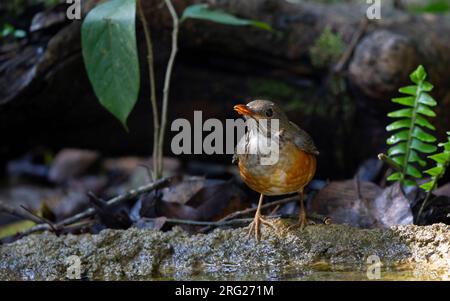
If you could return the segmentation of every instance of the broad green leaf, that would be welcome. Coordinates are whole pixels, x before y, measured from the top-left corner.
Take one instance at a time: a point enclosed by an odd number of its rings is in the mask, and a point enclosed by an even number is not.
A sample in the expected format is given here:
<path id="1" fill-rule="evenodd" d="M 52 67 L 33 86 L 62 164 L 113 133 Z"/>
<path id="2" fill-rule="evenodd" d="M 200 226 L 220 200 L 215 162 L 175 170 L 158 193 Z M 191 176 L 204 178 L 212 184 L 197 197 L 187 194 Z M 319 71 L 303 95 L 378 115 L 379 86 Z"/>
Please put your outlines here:
<path id="1" fill-rule="evenodd" d="M 392 145 L 397 143 L 401 141 L 406 141 L 408 138 L 409 130 L 404 130 L 397 133 L 396 133 L 387 139 L 387 143 L 388 145 Z"/>
<path id="2" fill-rule="evenodd" d="M 406 174 L 415 178 L 421 178 L 422 176 L 421 172 L 416 169 L 413 165 L 408 165 L 407 167 Z"/>
<path id="3" fill-rule="evenodd" d="M 428 182 L 424 184 L 423 183 L 420 187 L 426 191 L 426 192 L 430 191 L 433 187 L 433 181 L 429 181 L 431 182 Z"/>
<path id="4" fill-rule="evenodd" d="M 435 127 L 427 120 L 424 117 L 420 116 L 416 116 L 416 119 L 415 123 L 419 125 L 427 128 L 431 130 L 435 130 Z"/>
<path id="5" fill-rule="evenodd" d="M 450 160 L 450 153 L 446 152 L 441 152 L 443 153 L 439 153 L 428 157 L 430 158 L 438 163 L 443 164 Z"/>
<path id="6" fill-rule="evenodd" d="M 412 148 L 423 153 L 432 153 L 436 151 L 437 149 L 437 147 L 433 145 L 421 142 L 421 141 L 414 138 L 412 139 L 411 148 Z"/>
<path id="7" fill-rule="evenodd" d="M 430 106 L 436 106 L 437 104 L 437 103 L 428 93 L 423 92 L 420 96 L 418 102 Z"/>
<path id="8" fill-rule="evenodd" d="M 392 156 L 400 154 L 405 154 L 406 152 L 406 143 L 404 142 L 402 142 L 388 149 L 388 156 Z"/>
<path id="9" fill-rule="evenodd" d="M 421 65 L 419 65 L 417 69 L 413 72 L 410 74 L 410 78 L 414 83 L 418 84 L 423 81 L 424 81 L 427 75 L 425 70 L 423 66 Z"/>
<path id="10" fill-rule="evenodd" d="M 417 95 L 417 93 L 418 87 L 414 85 L 410 85 L 412 86 L 406 86 L 399 89 L 399 92 L 410 95 L 414 95 L 413 96 Z"/>
<path id="11" fill-rule="evenodd" d="M 189 18 L 207 20 L 222 24 L 236 26 L 248 26 L 248 25 L 271 31 L 272 30 L 271 26 L 266 23 L 259 21 L 239 18 L 233 15 L 220 10 L 213 10 L 209 8 L 208 4 L 195 4 L 190 6 L 185 9 L 182 16 L 181 21 L 183 21 Z"/>
<path id="12" fill-rule="evenodd" d="M 427 107 L 427 106 L 419 104 L 418 109 L 417 107 L 417 112 L 423 115 L 430 117 L 435 117 L 436 115 L 436 113 Z"/>
<path id="13" fill-rule="evenodd" d="M 421 159 L 418 154 L 415 150 L 411 149 L 410 151 L 409 158 L 408 162 L 413 163 L 418 163 L 421 167 L 425 167 L 426 165 L 426 161 Z"/>
<path id="14" fill-rule="evenodd" d="M 411 108 L 405 108 L 407 109 L 402 109 L 392 112 L 391 112 L 386 116 L 390 117 L 395 118 L 405 117 L 409 117 L 411 118 L 413 113 L 413 109 Z"/>
<path id="15" fill-rule="evenodd" d="M 433 136 L 429 134 L 423 130 L 419 127 L 414 127 L 414 129 L 412 135 L 414 137 L 424 142 L 435 142 L 437 139 Z"/>
<path id="16" fill-rule="evenodd" d="M 392 102 L 407 106 L 414 107 L 415 98 L 410 96 L 406 97 L 395 98 L 391 99 Z"/>
<path id="17" fill-rule="evenodd" d="M 437 167 L 434 167 L 425 171 L 425 173 L 426 173 L 432 176 L 432 177 L 436 177 L 440 175 L 443 171 L 443 168 L 439 166 L 435 166 Z"/>
<path id="18" fill-rule="evenodd" d="M 137 101 L 140 83 L 140 78 L 135 27 L 136 0 L 111 0 L 100 4 L 90 11 L 82 24 L 82 52 L 88 76 L 97 97 L 102 105 L 126 126 L 127 119 Z"/>
<path id="19" fill-rule="evenodd" d="M 396 172 L 392 174 L 388 177 L 387 178 L 388 181 L 396 181 L 401 179 L 401 174 L 398 172 Z"/>
<path id="20" fill-rule="evenodd" d="M 387 126 L 386 129 L 387 131 L 391 131 L 400 129 L 405 128 L 409 128 L 411 124 L 411 120 L 407 119 L 403 119 L 394 122 Z"/>

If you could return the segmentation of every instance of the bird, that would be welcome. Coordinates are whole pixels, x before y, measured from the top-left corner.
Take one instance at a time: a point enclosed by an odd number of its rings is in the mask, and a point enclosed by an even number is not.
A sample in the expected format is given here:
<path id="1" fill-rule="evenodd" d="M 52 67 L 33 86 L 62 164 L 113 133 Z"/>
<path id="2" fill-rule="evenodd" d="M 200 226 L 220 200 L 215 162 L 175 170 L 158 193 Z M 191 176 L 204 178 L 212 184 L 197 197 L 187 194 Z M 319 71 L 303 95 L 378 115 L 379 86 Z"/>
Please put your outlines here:
<path id="1" fill-rule="evenodd" d="M 234 110 L 246 120 L 255 122 L 247 122 L 247 131 L 237 144 L 233 158 L 233 162 L 238 164 L 240 176 L 249 187 L 260 194 L 258 205 L 254 218 L 249 227 L 249 236 L 254 232 L 256 241 L 260 241 L 261 231 L 261 224 L 273 227 L 273 225 L 261 216 L 261 207 L 265 196 L 275 196 L 296 193 L 300 195 L 300 207 L 299 220 L 295 225 L 303 228 L 308 224 L 304 204 L 304 188 L 314 177 L 317 165 L 316 156 L 320 155 L 310 135 L 294 123 L 290 121 L 278 104 L 268 100 L 254 100 L 246 104 L 239 104 L 234 106 Z M 262 164 L 261 160 L 268 152 L 259 152 L 258 145 L 271 142 L 268 139 L 277 138 L 278 158 L 274 164 Z M 278 120 L 278 129 L 275 125 L 274 120 Z"/>

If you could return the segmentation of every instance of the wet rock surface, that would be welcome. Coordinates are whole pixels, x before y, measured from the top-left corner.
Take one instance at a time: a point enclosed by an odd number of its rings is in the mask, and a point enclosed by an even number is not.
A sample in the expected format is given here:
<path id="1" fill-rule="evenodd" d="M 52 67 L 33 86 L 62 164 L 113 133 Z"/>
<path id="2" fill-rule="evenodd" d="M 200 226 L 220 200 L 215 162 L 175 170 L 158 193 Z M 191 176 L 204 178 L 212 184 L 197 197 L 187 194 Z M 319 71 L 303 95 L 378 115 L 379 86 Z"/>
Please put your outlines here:
<path id="1" fill-rule="evenodd" d="M 303 230 L 287 230 L 288 222 L 278 219 L 275 223 L 275 230 L 264 228 L 262 241 L 257 244 L 253 238 L 248 238 L 246 228 L 217 230 L 209 234 L 191 235 L 178 228 L 168 232 L 135 229 L 121 230 L 106 230 L 96 235 L 90 234 L 59 236 L 49 233 L 33 235 L 0 247 L 0 280 L 46 280 L 67 279 L 68 258 L 74 254 L 81 259 L 81 274 L 84 279 L 113 280 L 140 279 L 216 279 L 239 280 L 296 279 L 367 279 L 368 266 L 374 263 L 372 255 L 378 256 L 382 265 L 381 269 L 388 279 L 392 271 L 400 271 L 397 275 L 403 279 L 443 279 L 450 268 L 450 226 L 442 224 L 427 226 L 398 226 L 387 229 L 359 229 L 344 225 L 324 225 L 310 226 Z"/>

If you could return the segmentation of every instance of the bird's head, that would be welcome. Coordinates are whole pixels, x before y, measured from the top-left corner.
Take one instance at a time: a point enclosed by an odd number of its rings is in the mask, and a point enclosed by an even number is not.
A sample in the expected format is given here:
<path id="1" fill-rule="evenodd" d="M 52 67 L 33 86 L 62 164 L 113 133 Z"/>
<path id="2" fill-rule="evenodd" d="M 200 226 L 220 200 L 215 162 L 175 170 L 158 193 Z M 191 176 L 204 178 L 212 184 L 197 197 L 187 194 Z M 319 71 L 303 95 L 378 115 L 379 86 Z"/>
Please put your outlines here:
<path id="1" fill-rule="evenodd" d="M 266 100 L 255 100 L 245 105 L 241 104 L 234 106 L 234 110 L 247 119 L 252 118 L 257 120 L 264 119 L 270 120 L 273 119 L 278 119 L 282 123 L 288 122 L 288 118 L 278 105 L 270 101 Z"/>

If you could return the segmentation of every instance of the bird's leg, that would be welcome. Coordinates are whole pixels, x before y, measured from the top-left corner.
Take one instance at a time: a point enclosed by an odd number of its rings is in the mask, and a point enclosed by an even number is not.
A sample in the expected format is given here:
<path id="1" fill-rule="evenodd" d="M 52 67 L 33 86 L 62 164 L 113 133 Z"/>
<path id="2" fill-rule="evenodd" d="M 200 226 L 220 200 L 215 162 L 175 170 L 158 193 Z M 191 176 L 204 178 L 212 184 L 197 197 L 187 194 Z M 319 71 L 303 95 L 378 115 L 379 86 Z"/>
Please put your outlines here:
<path id="1" fill-rule="evenodd" d="M 304 192 L 302 188 L 299 192 L 300 203 L 300 207 L 299 218 L 298 222 L 293 225 L 289 226 L 288 229 L 289 230 L 295 227 L 297 227 L 299 226 L 302 231 L 308 224 L 308 220 L 306 214 L 306 212 L 304 206 Z"/>
<path id="2" fill-rule="evenodd" d="M 273 228 L 275 227 L 269 222 L 262 218 L 261 213 L 261 208 L 264 196 L 265 195 L 261 194 L 259 200 L 257 209 L 255 215 L 254 219 L 250 225 L 249 226 L 249 236 L 251 235 L 254 230 L 255 234 L 255 238 L 258 242 L 260 239 L 261 233 L 261 229 L 260 225 L 263 224 Z"/>
<path id="3" fill-rule="evenodd" d="M 299 192 L 300 202 L 300 207 L 299 220 L 298 224 L 299 223 L 301 229 L 304 229 L 307 224 L 306 212 L 304 206 L 304 193 L 302 188 Z"/>

